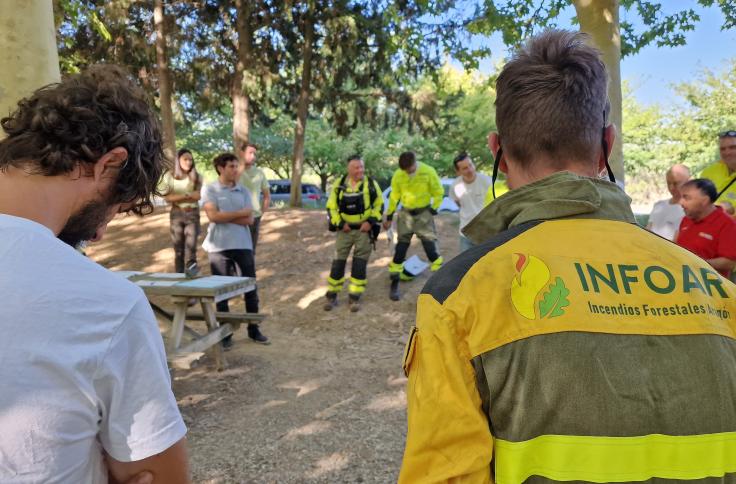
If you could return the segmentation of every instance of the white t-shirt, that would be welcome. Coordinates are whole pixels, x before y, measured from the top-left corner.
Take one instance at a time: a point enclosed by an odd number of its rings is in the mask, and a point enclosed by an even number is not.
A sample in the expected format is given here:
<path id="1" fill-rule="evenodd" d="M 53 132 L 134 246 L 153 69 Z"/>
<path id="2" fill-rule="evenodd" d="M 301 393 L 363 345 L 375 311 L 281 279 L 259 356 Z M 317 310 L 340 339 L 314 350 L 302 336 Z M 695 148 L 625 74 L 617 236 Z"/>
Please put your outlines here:
<path id="1" fill-rule="evenodd" d="M 673 204 L 671 204 L 669 199 L 656 202 L 652 211 L 648 222 L 651 226 L 650 230 L 655 233 L 669 240 L 674 240 L 674 234 L 678 229 L 681 221 L 684 216 L 684 212 L 681 206 L 677 203 Z"/>
<path id="2" fill-rule="evenodd" d="M 491 177 L 481 173 L 476 173 L 476 179 L 470 184 L 464 182 L 462 177 L 457 177 L 452 184 L 450 191 L 451 198 L 457 202 L 460 206 L 460 210 L 459 214 L 460 220 L 460 231 L 483 209 L 486 194 L 491 185 Z"/>
<path id="3" fill-rule="evenodd" d="M 103 449 L 115 459 L 124 462 L 140 460 L 164 451 L 183 437 L 186 430 L 172 393 L 162 340 L 152 311 L 142 291 L 130 282 L 96 264 L 56 238 L 48 228 L 30 220 L 0 214 L 0 328 L 0 483 L 107 483 L 107 473 L 103 460 Z"/>

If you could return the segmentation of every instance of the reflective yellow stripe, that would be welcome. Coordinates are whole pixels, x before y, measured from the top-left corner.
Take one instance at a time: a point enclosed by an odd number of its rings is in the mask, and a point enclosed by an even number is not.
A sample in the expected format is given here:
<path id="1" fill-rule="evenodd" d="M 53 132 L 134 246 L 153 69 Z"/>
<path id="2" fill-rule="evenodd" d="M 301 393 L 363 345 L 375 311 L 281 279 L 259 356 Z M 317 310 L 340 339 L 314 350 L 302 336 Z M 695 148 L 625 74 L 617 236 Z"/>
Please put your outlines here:
<path id="1" fill-rule="evenodd" d="M 338 280 L 328 277 L 328 291 L 331 292 L 340 292 L 345 281 L 344 277 Z"/>
<path id="2" fill-rule="evenodd" d="M 501 484 L 519 484 L 533 475 L 560 481 L 618 482 L 641 481 L 653 478 L 676 479 L 700 479 L 708 477 L 721 477 L 727 473 L 736 472 L 736 432 L 686 436 L 673 436 L 657 434 L 633 437 L 602 437 L 547 435 L 521 442 L 512 442 L 496 439 L 494 445 L 496 483 Z"/>
<path id="3" fill-rule="evenodd" d="M 349 287 L 349 293 L 354 294 L 361 294 L 365 292 L 365 286 L 361 286 L 350 284 Z"/>
<path id="4" fill-rule="evenodd" d="M 436 271 L 440 269 L 443 263 L 443 257 L 439 256 L 436 260 L 432 262 L 431 267 L 431 271 Z"/>
<path id="5" fill-rule="evenodd" d="M 367 281 L 366 279 L 358 279 L 351 277 L 349 287 L 349 292 L 353 294 L 360 294 L 364 292 Z"/>
<path id="6" fill-rule="evenodd" d="M 399 264 L 395 263 L 392 260 L 389 265 L 389 272 L 392 273 L 398 273 L 403 271 L 403 263 Z"/>

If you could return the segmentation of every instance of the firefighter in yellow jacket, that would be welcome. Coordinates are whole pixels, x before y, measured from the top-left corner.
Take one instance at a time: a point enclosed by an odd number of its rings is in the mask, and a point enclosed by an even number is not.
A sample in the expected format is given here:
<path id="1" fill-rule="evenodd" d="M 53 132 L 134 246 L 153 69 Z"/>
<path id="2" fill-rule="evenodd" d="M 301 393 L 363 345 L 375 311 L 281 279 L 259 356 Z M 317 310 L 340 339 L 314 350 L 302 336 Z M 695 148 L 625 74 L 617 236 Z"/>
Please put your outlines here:
<path id="1" fill-rule="evenodd" d="M 377 182 L 364 174 L 364 163 L 360 156 L 355 155 L 347 159 L 347 175 L 336 180 L 327 203 L 330 230 L 337 232 L 336 241 L 336 255 L 333 261 L 328 281 L 327 301 L 324 306 L 325 311 L 332 310 L 337 304 L 337 297 L 344 284 L 347 259 L 352 249 L 353 253 L 351 276 L 349 286 L 349 308 L 353 313 L 360 309 L 360 299 L 365 289 L 367 281 L 367 265 L 382 216 L 383 199 Z"/>
<path id="2" fill-rule="evenodd" d="M 391 282 L 390 298 L 396 302 L 400 297 L 398 289 L 400 280 L 409 281 L 415 277 L 404 270 L 404 262 L 414 233 L 420 239 L 426 254 L 431 264 L 431 270 L 436 271 L 441 267 L 443 260 L 439 253 L 434 218 L 443 200 L 444 191 L 436 171 L 430 166 L 417 161 L 414 152 L 403 152 L 399 158 L 399 168 L 392 177 L 387 219 L 384 223 L 384 228 L 388 229 L 399 203 L 403 206 L 397 216 L 398 241 L 395 248 L 393 259 L 389 266 Z"/>
<path id="3" fill-rule="evenodd" d="M 464 229 L 465 236 L 482 244 L 452 260 L 429 280 L 418 300 L 417 321 L 404 358 L 408 379 L 408 434 L 399 483 L 451 482 L 515 484 L 525 482 L 735 482 L 736 474 L 736 287 L 700 258 L 636 225 L 629 199 L 616 184 L 598 177 L 609 169 L 607 159 L 616 129 L 607 123 L 607 74 L 599 54 L 584 34 L 550 30 L 534 38 L 507 63 L 496 81 L 496 127 L 488 140 L 497 165 L 506 174 L 510 190 L 481 211 Z"/>

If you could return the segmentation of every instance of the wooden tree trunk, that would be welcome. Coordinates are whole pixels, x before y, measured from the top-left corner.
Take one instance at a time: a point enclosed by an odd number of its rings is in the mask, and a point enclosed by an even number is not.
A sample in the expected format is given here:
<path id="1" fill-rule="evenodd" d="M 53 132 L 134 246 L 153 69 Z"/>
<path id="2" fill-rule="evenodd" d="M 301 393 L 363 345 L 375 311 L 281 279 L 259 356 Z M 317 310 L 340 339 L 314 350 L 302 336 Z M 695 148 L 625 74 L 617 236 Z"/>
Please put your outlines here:
<path id="1" fill-rule="evenodd" d="M 622 96 L 620 71 L 621 49 L 621 44 L 619 18 L 619 0 L 573 0 L 582 31 L 590 35 L 597 48 L 602 52 L 602 57 L 610 75 L 609 96 L 611 105 L 610 122 L 616 126 L 617 134 L 609 162 L 617 180 L 624 181 L 624 170 L 622 144 Z"/>
<path id="2" fill-rule="evenodd" d="M 233 144 L 234 150 L 238 151 L 243 143 L 247 143 L 249 139 L 250 126 L 249 109 L 250 99 L 243 89 L 243 76 L 241 71 L 235 74 L 231 91 L 231 95 L 233 110 Z"/>
<path id="3" fill-rule="evenodd" d="M 246 71 L 251 68 L 251 53 L 253 37 L 250 22 L 252 10 L 251 0 L 234 0 L 237 12 L 236 23 L 238 34 L 238 58 L 231 90 L 231 96 L 233 108 L 233 134 L 234 150 L 239 151 L 241 145 L 249 141 L 250 127 L 250 100 L 247 87 Z"/>
<path id="4" fill-rule="evenodd" d="M 167 46 L 167 39 L 165 27 L 164 4 L 163 0 L 155 0 L 154 9 L 154 22 L 156 34 L 155 45 L 156 51 L 159 91 L 159 98 L 163 129 L 164 152 L 167 158 L 173 162 L 176 156 L 176 147 L 175 126 L 172 107 L 172 80 L 168 65 Z"/>
<path id="5" fill-rule="evenodd" d="M 313 3 L 310 3 L 310 12 L 306 17 L 302 73 L 302 77 L 297 109 L 297 117 L 295 129 L 295 135 L 293 160 L 291 178 L 291 187 L 290 206 L 295 207 L 301 207 L 301 179 L 303 174 L 304 158 L 305 133 L 310 100 L 309 95 L 310 90 L 314 33 L 314 21 L 312 17 L 313 7 Z"/>
<path id="6" fill-rule="evenodd" d="M 5 117 L 15 110 L 18 101 L 45 85 L 60 81 L 60 74 L 52 2 L 51 0 L 2 0 L 0 8 L 0 24 L 2 32 L 0 36 L 0 97 L 0 118 Z M 0 138 L 5 136 L 0 129 Z"/>

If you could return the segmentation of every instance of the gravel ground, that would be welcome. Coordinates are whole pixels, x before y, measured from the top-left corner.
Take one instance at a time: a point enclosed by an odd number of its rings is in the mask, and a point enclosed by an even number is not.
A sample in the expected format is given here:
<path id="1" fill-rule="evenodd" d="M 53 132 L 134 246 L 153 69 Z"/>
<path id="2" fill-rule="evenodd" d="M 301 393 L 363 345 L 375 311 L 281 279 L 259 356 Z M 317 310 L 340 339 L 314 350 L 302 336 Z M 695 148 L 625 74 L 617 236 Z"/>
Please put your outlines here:
<path id="1" fill-rule="evenodd" d="M 174 372 L 174 391 L 189 430 L 190 460 L 195 483 L 354 483 L 394 483 L 398 475 L 406 431 L 406 401 L 401 361 L 406 335 L 415 318 L 415 299 L 429 274 L 401 287 L 406 293 L 400 303 L 388 300 L 388 279 L 386 270 L 390 257 L 387 241 L 382 233 L 369 266 L 369 282 L 362 310 L 356 314 L 349 313 L 345 302 L 329 313 L 322 311 L 325 283 L 333 253 L 334 234 L 327 232 L 324 211 L 278 210 L 265 214 L 257 258 L 259 289 L 262 311 L 269 316 L 261 329 L 274 343 L 267 347 L 250 342 L 242 328 L 235 336 L 235 348 L 227 353 L 228 368 L 217 373 L 206 356 L 195 369 Z M 88 255 L 110 269 L 173 271 L 173 256 L 168 231 L 168 216 L 164 210 L 145 218 L 124 217 L 114 220 L 105 239 L 88 250 Z M 437 218 L 443 255 L 447 259 L 457 251 L 457 215 L 443 214 Z M 206 254 L 200 249 L 200 265 L 208 272 Z M 409 253 L 423 254 L 416 239 Z"/>

